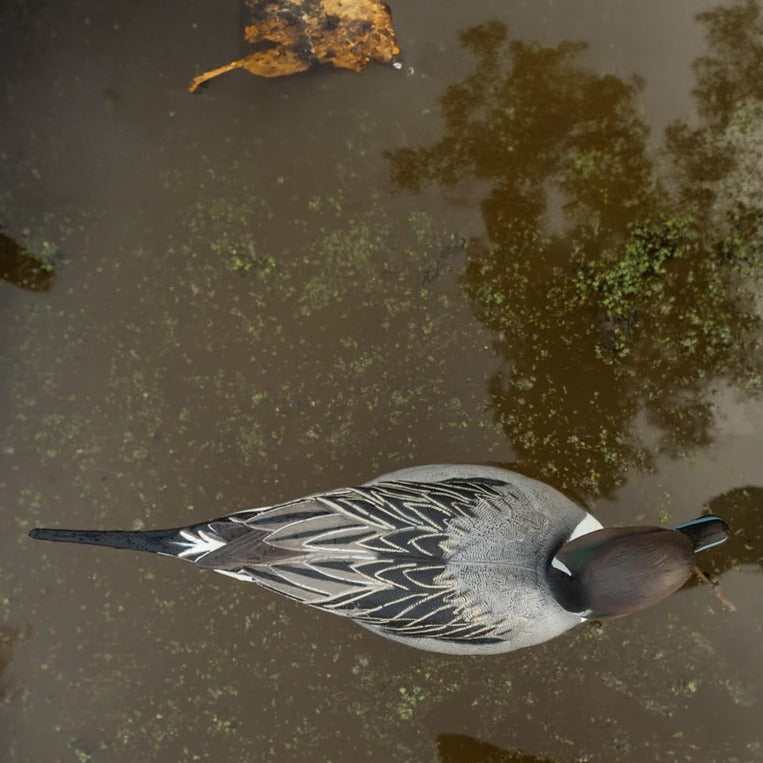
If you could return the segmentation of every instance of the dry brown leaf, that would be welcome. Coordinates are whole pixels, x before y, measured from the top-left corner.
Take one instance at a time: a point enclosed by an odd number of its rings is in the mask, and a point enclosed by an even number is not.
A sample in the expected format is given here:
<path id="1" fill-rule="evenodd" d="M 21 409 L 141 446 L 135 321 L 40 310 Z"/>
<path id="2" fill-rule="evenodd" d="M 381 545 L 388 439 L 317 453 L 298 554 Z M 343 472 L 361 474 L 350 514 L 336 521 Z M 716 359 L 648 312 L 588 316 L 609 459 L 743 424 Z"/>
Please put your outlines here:
<path id="1" fill-rule="evenodd" d="M 285 76 L 306 70 L 315 64 L 327 64 L 360 72 L 371 62 L 388 63 L 399 51 L 395 38 L 389 8 L 382 0 L 247 0 L 246 4 L 251 15 L 251 23 L 244 28 L 244 39 L 254 47 L 253 52 L 245 57 L 197 76 L 190 85 L 189 91 L 193 92 L 203 83 L 228 71 L 242 68 L 258 76 L 269 77 Z"/>

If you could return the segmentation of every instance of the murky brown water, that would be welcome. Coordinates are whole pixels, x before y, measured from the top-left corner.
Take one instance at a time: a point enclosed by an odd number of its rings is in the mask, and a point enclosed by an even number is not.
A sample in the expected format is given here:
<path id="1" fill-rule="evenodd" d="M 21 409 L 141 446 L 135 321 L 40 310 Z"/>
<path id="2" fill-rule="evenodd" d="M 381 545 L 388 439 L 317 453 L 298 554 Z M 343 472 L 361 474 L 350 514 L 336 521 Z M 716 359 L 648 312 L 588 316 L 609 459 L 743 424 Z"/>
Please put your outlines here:
<path id="1" fill-rule="evenodd" d="M 326 70 L 275 82 L 232 73 L 194 97 L 183 90 L 192 76 L 238 55 L 241 17 L 238 3 L 53 4 L 8 2 L 0 10 L 0 396 L 1 557 L 0 625 L 0 758 L 11 761 L 510 761 L 761 761 L 761 512 L 763 508 L 760 295 L 763 188 L 763 52 L 760 3 L 520 3 L 419 1 L 392 3 L 404 68 L 378 67 L 361 76 Z M 167 560 L 89 548 L 34 544 L 25 534 L 34 525 L 165 527 L 359 481 L 403 466 L 444 461 L 511 463 L 587 500 L 603 523 L 680 522 L 707 508 L 728 518 L 736 535 L 701 561 L 737 611 L 730 612 L 709 587 L 694 585 L 642 615 L 579 629 L 539 647 L 498 657 L 461 659 L 418 653 L 255 588 Z"/>

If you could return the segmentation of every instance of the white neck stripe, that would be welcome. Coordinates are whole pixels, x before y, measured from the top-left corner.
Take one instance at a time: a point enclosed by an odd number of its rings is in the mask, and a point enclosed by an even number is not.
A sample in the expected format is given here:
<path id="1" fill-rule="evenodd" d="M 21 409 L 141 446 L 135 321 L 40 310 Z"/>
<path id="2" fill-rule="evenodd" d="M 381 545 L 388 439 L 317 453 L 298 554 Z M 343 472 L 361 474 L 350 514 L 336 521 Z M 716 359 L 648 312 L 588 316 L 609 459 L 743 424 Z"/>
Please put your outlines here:
<path id="1" fill-rule="evenodd" d="M 567 575 L 567 576 L 572 577 L 572 574 L 568 567 L 556 557 L 554 557 L 551 562 L 552 567 L 561 571 Z"/>
<path id="2" fill-rule="evenodd" d="M 578 537 L 604 528 L 602 525 L 594 516 L 587 512 L 586 515 L 575 528 L 569 537 L 567 541 L 568 542 Z"/>

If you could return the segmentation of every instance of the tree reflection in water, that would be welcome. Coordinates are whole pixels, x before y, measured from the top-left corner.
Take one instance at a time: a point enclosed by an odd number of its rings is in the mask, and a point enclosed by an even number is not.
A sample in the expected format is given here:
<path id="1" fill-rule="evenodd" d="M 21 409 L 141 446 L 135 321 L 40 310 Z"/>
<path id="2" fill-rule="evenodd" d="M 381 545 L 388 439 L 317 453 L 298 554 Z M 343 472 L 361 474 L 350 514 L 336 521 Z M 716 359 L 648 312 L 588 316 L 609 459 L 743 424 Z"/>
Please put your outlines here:
<path id="1" fill-rule="evenodd" d="M 12 238 L 6 235 L 0 229 L 0 281 L 6 281 L 12 283 L 21 288 L 36 291 L 46 291 L 50 289 L 54 280 L 55 264 L 56 256 L 50 252 L 42 254 L 34 253 L 21 246 Z"/>
<path id="2" fill-rule="evenodd" d="M 498 747 L 476 738 L 465 735 L 448 733 L 436 736 L 439 763 L 555 763 L 550 758 L 513 751 Z"/>
<path id="3" fill-rule="evenodd" d="M 712 383 L 722 379 L 749 393 L 760 389 L 759 317 L 754 288 L 760 283 L 763 230 L 763 29 L 759 5 L 751 2 L 702 14 L 699 19 L 707 27 L 710 53 L 696 62 L 699 126 L 675 123 L 667 129 L 665 155 L 654 156 L 647 147 L 648 128 L 639 112 L 640 81 L 595 73 L 581 64 L 582 43 L 564 42 L 553 48 L 508 39 L 505 27 L 495 21 L 464 32 L 461 42 L 476 56 L 476 70 L 463 81 L 449 87 L 439 101 L 445 123 L 444 137 L 430 147 L 400 149 L 390 154 L 393 179 L 410 192 L 432 182 L 448 187 L 472 178 L 486 182 L 490 190 L 480 204 L 487 238 L 469 242 L 463 286 L 479 319 L 495 333 L 495 348 L 505 367 L 489 383 L 493 413 L 523 461 L 537 465 L 543 477 L 567 489 L 601 494 L 620 483 L 629 469 L 648 467 L 657 452 L 681 453 L 711 441 L 713 429 Z"/>
<path id="4" fill-rule="evenodd" d="M 760 509 L 763 505 L 763 486 L 748 486 L 729 491 L 712 499 L 709 503 L 709 512 L 724 517 L 732 529 L 729 539 L 711 555 L 707 554 L 706 559 L 702 559 L 702 567 L 707 573 L 717 576 L 735 567 L 745 567 L 750 571 L 763 572 L 763 513 Z"/>

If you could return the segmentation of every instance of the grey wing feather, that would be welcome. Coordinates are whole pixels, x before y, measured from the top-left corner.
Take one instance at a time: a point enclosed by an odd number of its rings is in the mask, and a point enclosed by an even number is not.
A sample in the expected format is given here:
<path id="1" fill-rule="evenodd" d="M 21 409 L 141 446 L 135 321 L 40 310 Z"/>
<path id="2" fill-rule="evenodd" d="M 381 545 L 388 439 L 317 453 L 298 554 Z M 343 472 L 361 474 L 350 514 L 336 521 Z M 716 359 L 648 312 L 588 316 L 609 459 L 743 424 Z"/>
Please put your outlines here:
<path id="1" fill-rule="evenodd" d="M 354 618 L 396 634 L 483 643 L 498 639 L 500 624 L 460 590 L 447 568 L 450 523 L 471 515 L 479 504 L 492 503 L 505 483 L 488 479 L 455 479 L 437 483 L 384 482 L 327 493 L 276 506 L 243 511 L 217 521 L 186 529 L 182 542 L 187 545 L 179 554 L 202 566 L 262 586 L 312 606 Z"/>
<path id="2" fill-rule="evenodd" d="M 199 566 L 219 570 L 237 569 L 258 559 L 267 559 L 269 563 L 281 559 L 293 558 L 295 554 L 286 549 L 282 549 L 267 542 L 269 532 L 243 528 L 244 532 L 231 538 L 223 545 L 206 553 L 194 562 Z M 223 535 L 225 531 L 219 527 L 218 531 Z"/>

